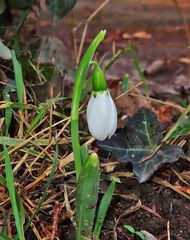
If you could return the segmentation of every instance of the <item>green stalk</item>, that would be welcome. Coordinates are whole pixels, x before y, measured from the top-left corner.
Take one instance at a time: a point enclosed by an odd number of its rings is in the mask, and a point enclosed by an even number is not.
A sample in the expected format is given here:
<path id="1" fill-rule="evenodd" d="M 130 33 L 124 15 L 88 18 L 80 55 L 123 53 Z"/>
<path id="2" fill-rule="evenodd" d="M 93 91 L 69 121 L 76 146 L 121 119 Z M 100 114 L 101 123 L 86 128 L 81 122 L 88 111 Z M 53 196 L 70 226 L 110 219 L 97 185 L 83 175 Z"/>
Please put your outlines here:
<path id="1" fill-rule="evenodd" d="M 80 63 L 76 72 L 76 74 L 73 93 L 72 103 L 71 118 L 71 137 L 74 156 L 74 158 L 76 173 L 77 181 L 79 176 L 82 164 L 80 151 L 80 147 L 78 129 L 79 109 L 80 99 L 82 91 L 83 84 L 86 77 L 89 66 L 92 58 L 97 48 L 100 43 L 104 38 L 106 33 L 106 31 L 101 31 L 95 38 L 88 48 L 83 57 Z"/>

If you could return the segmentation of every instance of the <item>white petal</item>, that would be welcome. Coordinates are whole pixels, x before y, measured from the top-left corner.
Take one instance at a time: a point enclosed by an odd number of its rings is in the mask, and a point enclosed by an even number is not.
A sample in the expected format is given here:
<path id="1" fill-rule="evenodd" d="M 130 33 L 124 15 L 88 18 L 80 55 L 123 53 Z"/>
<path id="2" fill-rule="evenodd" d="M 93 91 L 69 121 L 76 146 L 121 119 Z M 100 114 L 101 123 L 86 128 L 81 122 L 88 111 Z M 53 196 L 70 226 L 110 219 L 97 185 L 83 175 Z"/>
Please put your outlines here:
<path id="1" fill-rule="evenodd" d="M 0 57 L 5 60 L 10 60 L 12 58 L 10 49 L 7 47 L 0 41 Z"/>
<path id="2" fill-rule="evenodd" d="M 110 106 L 110 111 L 109 109 L 110 113 L 109 124 L 108 128 L 109 128 L 108 132 L 109 132 L 108 136 L 109 138 L 115 133 L 117 126 L 117 112 L 115 104 L 111 96 L 110 97 L 110 93 L 108 91 L 109 96 Z"/>
<path id="3" fill-rule="evenodd" d="M 94 94 L 92 94 L 89 102 L 87 108 L 87 117 L 88 127 L 90 132 L 92 136 L 99 140 L 104 140 L 107 136 L 111 137 L 114 133 L 116 129 L 117 123 L 117 114 L 115 106 L 113 101 L 108 91 L 104 91 L 106 92 L 98 92 L 95 98 L 93 95 Z"/>

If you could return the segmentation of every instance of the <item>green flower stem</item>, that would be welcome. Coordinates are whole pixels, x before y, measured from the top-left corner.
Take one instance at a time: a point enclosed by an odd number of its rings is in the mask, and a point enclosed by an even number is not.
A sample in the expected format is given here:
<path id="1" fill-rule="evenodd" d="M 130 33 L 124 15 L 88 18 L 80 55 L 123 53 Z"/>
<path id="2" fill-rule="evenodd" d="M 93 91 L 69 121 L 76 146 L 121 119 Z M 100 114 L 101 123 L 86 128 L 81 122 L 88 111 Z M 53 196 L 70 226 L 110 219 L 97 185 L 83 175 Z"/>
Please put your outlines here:
<path id="1" fill-rule="evenodd" d="M 96 49 L 100 43 L 104 38 L 106 33 L 106 31 L 101 31 L 94 39 L 85 53 L 80 63 L 76 72 L 76 74 L 73 93 L 72 103 L 71 118 L 71 137 L 74 156 L 75 167 L 77 179 L 78 179 L 80 172 L 82 163 L 81 160 L 80 147 L 78 129 L 79 109 L 80 98 L 81 96 L 83 84 L 90 64 L 92 58 L 96 50 Z"/>

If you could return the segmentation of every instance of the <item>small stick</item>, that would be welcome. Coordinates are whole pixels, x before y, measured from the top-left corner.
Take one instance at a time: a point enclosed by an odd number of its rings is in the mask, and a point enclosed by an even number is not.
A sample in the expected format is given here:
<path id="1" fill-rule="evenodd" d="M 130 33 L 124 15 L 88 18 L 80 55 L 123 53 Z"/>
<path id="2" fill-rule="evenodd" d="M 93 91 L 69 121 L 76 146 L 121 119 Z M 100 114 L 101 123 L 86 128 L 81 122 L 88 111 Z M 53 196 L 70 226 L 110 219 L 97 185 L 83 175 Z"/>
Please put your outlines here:
<path id="1" fill-rule="evenodd" d="M 167 232 L 168 240 L 171 240 L 170 235 L 171 237 L 170 232 L 170 223 L 168 219 L 167 224 Z"/>
<path id="2" fill-rule="evenodd" d="M 173 107 L 174 108 L 181 110 L 179 111 L 183 111 L 186 109 L 183 107 L 179 106 L 179 105 L 168 102 L 167 102 L 157 99 L 150 97 L 149 97 L 142 95 L 134 93 L 130 93 L 131 96 L 137 97 L 144 98 L 148 100 L 153 101 L 157 103 L 162 104 Z"/>
<path id="3" fill-rule="evenodd" d="M 160 149 L 161 145 L 160 143 L 159 147 L 158 145 L 155 150 L 149 155 L 142 158 L 139 162 L 141 163 L 146 161 L 153 157 L 154 154 Z"/>
<path id="4" fill-rule="evenodd" d="M 57 227 L 59 215 L 59 213 L 61 210 L 61 204 L 57 203 L 56 204 L 53 210 L 54 214 L 53 221 L 53 225 L 51 237 L 51 240 L 54 240 L 56 236 L 57 231 Z"/>
<path id="5" fill-rule="evenodd" d="M 116 101 L 117 100 L 125 95 L 139 86 L 143 84 L 142 80 L 141 82 L 138 83 L 134 86 L 125 92 L 115 98 L 114 101 Z"/>

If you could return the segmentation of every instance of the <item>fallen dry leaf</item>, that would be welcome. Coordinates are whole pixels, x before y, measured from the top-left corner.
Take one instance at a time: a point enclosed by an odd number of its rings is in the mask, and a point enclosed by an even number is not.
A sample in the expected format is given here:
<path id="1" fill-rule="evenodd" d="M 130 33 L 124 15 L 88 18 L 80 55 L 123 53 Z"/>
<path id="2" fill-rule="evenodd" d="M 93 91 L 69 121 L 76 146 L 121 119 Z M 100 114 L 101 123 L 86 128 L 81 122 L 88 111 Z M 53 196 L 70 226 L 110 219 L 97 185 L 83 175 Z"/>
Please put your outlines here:
<path id="1" fill-rule="evenodd" d="M 132 37 L 132 35 L 126 32 L 125 31 L 122 35 L 122 38 L 125 39 L 131 39 Z"/>
<path id="2" fill-rule="evenodd" d="M 152 37 L 153 36 L 149 33 L 144 31 L 138 31 L 133 34 L 133 38 L 144 39 L 151 39 Z"/>
<path id="3" fill-rule="evenodd" d="M 154 111 L 157 115 L 160 121 L 163 122 L 171 122 L 173 117 L 174 109 L 173 107 L 166 105 L 161 105 L 160 107 L 154 110 Z"/>
<path id="4" fill-rule="evenodd" d="M 190 195 L 190 186 L 184 186 L 186 187 L 178 185 L 177 184 L 176 188 L 181 191 L 189 195 Z"/>
<path id="5" fill-rule="evenodd" d="M 154 61 L 144 70 L 144 73 L 147 75 L 152 75 L 157 73 L 163 70 L 166 65 L 166 61 L 161 59 L 158 59 Z"/>
<path id="6" fill-rule="evenodd" d="M 190 64 L 190 58 L 184 57 L 182 57 L 178 59 L 179 62 L 187 64 Z"/>
<path id="7" fill-rule="evenodd" d="M 184 75 L 185 74 L 181 74 L 177 76 L 174 81 L 175 87 L 177 90 L 180 90 L 181 88 L 188 89 L 190 88 L 190 82 L 188 76 Z"/>

